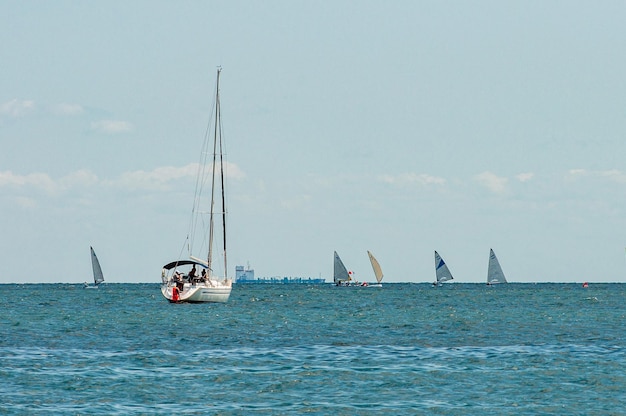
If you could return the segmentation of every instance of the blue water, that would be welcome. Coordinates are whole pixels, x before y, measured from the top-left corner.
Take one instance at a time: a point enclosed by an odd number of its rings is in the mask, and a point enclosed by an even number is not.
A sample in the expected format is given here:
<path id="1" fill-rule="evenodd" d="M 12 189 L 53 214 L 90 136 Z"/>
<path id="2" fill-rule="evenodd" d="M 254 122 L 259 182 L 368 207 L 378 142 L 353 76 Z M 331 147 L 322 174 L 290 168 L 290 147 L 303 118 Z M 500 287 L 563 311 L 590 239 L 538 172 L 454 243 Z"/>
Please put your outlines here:
<path id="1" fill-rule="evenodd" d="M 574 284 L 512 284 L 490 287 L 480 284 L 450 284 L 438 289 L 426 284 L 388 284 L 381 288 L 338 288 L 328 285 L 236 285 L 227 304 L 170 304 L 161 297 L 157 284 L 106 284 L 98 290 L 84 290 L 80 285 L 44 284 L 39 285 L 0 285 L 0 414 L 222 414 L 226 415 L 275 414 L 500 415 L 541 414 L 584 415 L 626 414 L 626 284 L 593 284 L 586 289 Z"/>

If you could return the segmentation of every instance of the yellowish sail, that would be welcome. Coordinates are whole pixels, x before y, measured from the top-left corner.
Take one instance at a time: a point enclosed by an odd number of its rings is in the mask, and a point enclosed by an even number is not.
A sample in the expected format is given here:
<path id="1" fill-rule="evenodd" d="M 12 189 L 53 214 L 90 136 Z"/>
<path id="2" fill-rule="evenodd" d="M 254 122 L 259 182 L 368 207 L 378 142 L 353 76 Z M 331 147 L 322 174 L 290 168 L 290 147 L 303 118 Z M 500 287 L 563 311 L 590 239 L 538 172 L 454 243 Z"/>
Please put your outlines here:
<path id="1" fill-rule="evenodd" d="M 383 273 L 380 265 L 376 259 L 370 251 L 367 251 L 376 279 L 378 283 L 382 283 L 381 282 L 383 278 Z"/>

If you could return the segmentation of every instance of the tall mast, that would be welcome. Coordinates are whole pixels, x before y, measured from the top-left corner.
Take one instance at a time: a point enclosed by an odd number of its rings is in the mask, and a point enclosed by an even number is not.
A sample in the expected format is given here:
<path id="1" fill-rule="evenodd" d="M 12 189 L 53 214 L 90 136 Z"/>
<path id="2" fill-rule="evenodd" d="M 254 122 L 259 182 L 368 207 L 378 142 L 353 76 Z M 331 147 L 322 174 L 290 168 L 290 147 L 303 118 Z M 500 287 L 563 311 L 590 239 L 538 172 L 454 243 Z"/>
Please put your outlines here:
<path id="1" fill-rule="evenodd" d="M 228 273 L 227 263 L 226 240 L 226 214 L 225 191 L 225 180 L 223 158 L 222 126 L 221 125 L 221 108 L 218 120 L 219 120 L 219 142 L 220 164 L 221 193 L 222 207 L 222 219 L 223 241 L 224 270 L 224 277 L 226 280 Z M 218 101 L 219 99 L 219 93 L 218 95 Z"/>
<path id="2" fill-rule="evenodd" d="M 219 93 L 219 80 L 221 68 L 218 68 L 217 73 L 216 95 L 215 118 L 213 152 L 212 175 L 211 195 L 210 212 L 210 223 L 208 247 L 209 247 L 207 263 L 209 271 L 210 273 L 212 270 L 212 256 L 213 246 L 214 220 L 215 181 L 217 148 L 217 141 L 219 129 L 218 127 L 220 110 Z M 220 138 L 220 147 L 221 145 L 221 136 Z"/>

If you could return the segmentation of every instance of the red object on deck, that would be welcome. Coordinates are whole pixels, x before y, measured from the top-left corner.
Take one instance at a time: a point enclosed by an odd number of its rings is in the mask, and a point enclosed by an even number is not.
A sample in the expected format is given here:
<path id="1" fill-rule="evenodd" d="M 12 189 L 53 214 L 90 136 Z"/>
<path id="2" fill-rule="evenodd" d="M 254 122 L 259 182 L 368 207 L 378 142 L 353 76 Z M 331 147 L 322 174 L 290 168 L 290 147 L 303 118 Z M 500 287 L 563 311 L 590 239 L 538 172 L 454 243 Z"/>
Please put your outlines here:
<path id="1" fill-rule="evenodd" d="M 172 286 L 172 301 L 176 302 L 179 301 L 179 292 L 178 287 L 174 286 L 173 288 Z"/>

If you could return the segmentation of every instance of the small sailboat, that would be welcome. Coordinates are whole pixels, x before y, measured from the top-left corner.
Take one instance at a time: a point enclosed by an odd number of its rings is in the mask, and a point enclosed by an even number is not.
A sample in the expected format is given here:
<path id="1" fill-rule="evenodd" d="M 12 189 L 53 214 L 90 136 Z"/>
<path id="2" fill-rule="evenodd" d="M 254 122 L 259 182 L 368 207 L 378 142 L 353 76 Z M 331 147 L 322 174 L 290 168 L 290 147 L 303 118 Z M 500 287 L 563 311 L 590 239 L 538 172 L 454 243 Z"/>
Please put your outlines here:
<path id="1" fill-rule="evenodd" d="M 336 251 L 334 253 L 334 271 L 333 280 L 336 286 L 349 286 L 350 284 L 351 278 L 350 274 L 343 263 Z"/>
<path id="2" fill-rule="evenodd" d="M 487 281 L 487 285 L 492 285 L 500 283 L 507 283 L 507 281 L 497 258 L 493 250 L 494 249 L 490 249 L 490 255 L 489 260 Z"/>
<path id="3" fill-rule="evenodd" d="M 444 282 L 454 279 L 448 267 L 437 251 L 434 252 L 435 258 L 435 262 L 436 280 L 433 284 L 433 286 L 442 286 Z"/>
<path id="4" fill-rule="evenodd" d="M 336 251 L 334 253 L 334 269 L 333 280 L 336 286 L 340 286 L 349 284 L 350 276 L 345 266 Z"/>
<path id="5" fill-rule="evenodd" d="M 84 284 L 84 289 L 97 289 L 100 283 L 104 282 L 104 276 L 100 264 L 93 247 L 90 247 L 92 266 L 93 271 L 94 285 L 89 285 L 86 281 Z"/>
<path id="6" fill-rule="evenodd" d="M 369 251 L 367 251 L 373 270 L 376 278 L 377 282 L 376 284 L 369 284 L 366 286 L 371 287 L 382 287 L 382 283 L 381 282 L 383 278 L 383 273 L 381 267 L 379 263 L 372 253 Z"/>
<path id="7" fill-rule="evenodd" d="M 217 76 L 213 128 L 208 128 L 201 154 L 201 161 L 199 165 L 195 196 L 189 233 L 184 245 L 189 251 L 189 259 L 179 259 L 163 266 L 161 277 L 162 281 L 161 294 L 172 303 L 187 302 L 191 303 L 212 302 L 224 303 L 228 301 L 232 288 L 232 280 L 227 274 L 226 235 L 225 168 L 221 118 L 219 87 L 221 68 L 217 68 Z M 203 232 L 197 239 L 208 252 L 206 260 L 193 256 L 196 231 L 203 224 L 208 224 L 208 235 Z M 221 231 L 221 265 L 213 262 L 214 234 Z M 204 184 L 211 184 L 210 197 L 203 197 Z M 221 217 L 220 228 L 216 224 L 215 216 Z M 201 209 L 208 201 L 209 209 Z M 190 266 L 190 271 L 182 272 L 182 268 L 188 269 Z M 216 270 L 222 267 L 221 276 Z M 208 213 L 209 217 L 206 221 L 203 216 Z"/>

